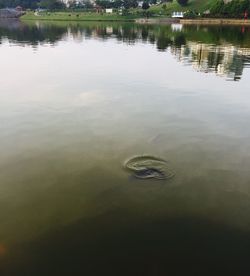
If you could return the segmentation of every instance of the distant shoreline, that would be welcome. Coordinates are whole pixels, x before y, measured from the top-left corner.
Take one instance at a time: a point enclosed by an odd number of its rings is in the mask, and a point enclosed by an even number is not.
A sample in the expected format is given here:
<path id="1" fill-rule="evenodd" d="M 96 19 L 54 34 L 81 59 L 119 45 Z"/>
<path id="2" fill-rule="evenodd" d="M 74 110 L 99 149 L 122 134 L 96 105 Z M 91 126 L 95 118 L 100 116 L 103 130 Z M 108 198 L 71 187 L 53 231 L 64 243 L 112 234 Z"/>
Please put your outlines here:
<path id="1" fill-rule="evenodd" d="M 238 19 L 230 19 L 222 18 L 224 19 L 216 18 L 214 19 L 208 18 L 204 19 L 181 19 L 180 22 L 182 24 L 196 24 L 203 25 L 201 24 L 208 25 L 250 25 L 250 20 Z"/>
<path id="2" fill-rule="evenodd" d="M 90 13 L 76 12 L 58 12 L 52 13 L 54 12 L 43 13 L 36 15 L 30 12 L 20 18 L 23 21 L 35 20 L 36 21 L 51 21 L 80 22 L 88 21 L 105 22 L 135 22 L 136 17 L 128 15 L 129 16 L 125 16 L 114 14 L 107 15 L 107 14 Z"/>
<path id="3" fill-rule="evenodd" d="M 85 13 L 69 12 L 59 12 L 57 13 L 52 13 L 37 15 L 32 14 L 34 13 L 28 13 L 20 18 L 23 21 L 29 20 L 44 21 L 73 21 L 80 22 L 78 21 L 86 22 L 90 21 L 103 22 L 133 22 L 141 24 L 170 24 L 177 23 L 187 25 L 229 25 L 250 26 L 250 20 L 239 19 L 221 18 L 211 18 L 189 19 L 182 19 L 162 17 L 158 18 L 139 18 L 135 16 L 123 16 L 115 14 L 108 15 L 104 14 Z"/>
<path id="4" fill-rule="evenodd" d="M 46 21 L 69 22 L 135 22 L 135 20 L 133 19 L 105 19 L 107 18 L 101 19 L 94 19 L 96 18 L 90 19 L 69 19 L 51 18 L 21 18 L 21 21 Z"/>
<path id="5" fill-rule="evenodd" d="M 192 19 L 182 19 L 162 18 L 157 19 L 153 18 L 147 18 L 149 19 L 144 18 L 140 18 L 135 20 L 136 23 L 147 24 L 165 24 L 178 23 L 186 25 L 231 25 L 250 26 L 250 20 L 238 19 L 215 18 Z"/>

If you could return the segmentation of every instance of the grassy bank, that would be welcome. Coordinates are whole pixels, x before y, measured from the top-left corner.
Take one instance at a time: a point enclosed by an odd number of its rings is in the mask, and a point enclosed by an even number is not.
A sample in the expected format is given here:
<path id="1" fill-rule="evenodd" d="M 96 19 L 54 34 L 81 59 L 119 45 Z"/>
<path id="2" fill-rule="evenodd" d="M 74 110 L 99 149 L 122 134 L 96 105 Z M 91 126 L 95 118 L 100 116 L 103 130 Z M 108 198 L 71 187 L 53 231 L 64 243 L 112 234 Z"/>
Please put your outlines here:
<path id="1" fill-rule="evenodd" d="M 189 11 L 187 10 L 197 11 L 201 13 L 209 9 L 216 1 L 217 0 L 206 0 L 208 1 L 200 0 L 190 0 L 186 6 L 183 6 L 179 5 L 177 1 L 175 0 L 172 2 L 168 2 L 158 5 L 154 5 L 150 7 L 149 11 L 153 12 L 154 13 L 169 15 L 173 12 L 176 11 Z"/>
<path id="2" fill-rule="evenodd" d="M 133 21 L 136 19 L 143 17 L 143 13 L 146 13 L 140 7 L 135 9 L 130 9 L 128 15 L 119 15 L 118 13 L 108 14 L 104 13 L 86 12 L 78 12 L 76 11 L 72 12 L 68 11 L 60 12 L 45 12 L 35 15 L 34 12 L 29 12 L 21 18 L 24 20 L 42 20 L 65 21 Z M 162 4 L 156 5 L 151 6 L 148 11 L 151 16 L 163 18 L 171 15 L 173 11 L 185 11 L 189 10 L 203 12 L 213 5 L 216 0 L 206 0 L 208 1 L 200 0 L 189 0 L 189 4 L 184 7 L 178 4 L 177 0 L 173 0 L 173 2 L 167 2 Z"/>
<path id="3" fill-rule="evenodd" d="M 81 13 L 73 12 L 45 12 L 39 15 L 36 15 L 32 12 L 30 12 L 21 17 L 21 20 L 26 21 L 42 20 L 47 21 L 59 21 L 63 22 L 74 21 L 86 21 L 121 22 L 133 22 L 145 24 L 164 24 L 179 23 L 186 24 L 209 25 L 250 25 L 250 20 L 236 19 L 222 19 L 218 18 L 212 19 L 214 18 L 184 19 L 172 19 L 163 15 L 157 18 L 142 18 L 137 15 L 132 15 L 134 14 L 124 16 L 116 14 L 103 14 L 93 13 L 79 12 Z"/>
<path id="4" fill-rule="evenodd" d="M 106 14 L 82 12 L 44 12 L 37 15 L 36 16 L 34 12 L 28 12 L 23 17 L 22 15 L 21 20 L 36 20 L 57 21 L 128 21 L 133 21 L 139 16 L 131 15 L 126 15 L 126 16 L 115 14 Z"/>

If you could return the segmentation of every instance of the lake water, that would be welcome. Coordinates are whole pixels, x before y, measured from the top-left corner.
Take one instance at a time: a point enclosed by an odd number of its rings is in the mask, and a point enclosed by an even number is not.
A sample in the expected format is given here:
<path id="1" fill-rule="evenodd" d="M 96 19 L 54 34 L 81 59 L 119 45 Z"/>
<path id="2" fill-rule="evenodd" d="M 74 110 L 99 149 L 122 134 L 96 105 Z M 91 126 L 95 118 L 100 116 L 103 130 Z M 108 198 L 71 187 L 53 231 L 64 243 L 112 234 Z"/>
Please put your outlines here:
<path id="1" fill-rule="evenodd" d="M 250 237 L 250 27 L 193 26 L 171 25 L 167 26 L 101 23 L 60 23 L 1 21 L 0 26 L 0 275 L 7 276 L 108 275 L 112 276 L 191 275 L 249 275 Z M 130 157 L 144 154 L 158 156 L 168 161 L 168 166 L 175 171 L 175 177 L 167 180 L 140 180 L 124 169 L 124 162 Z"/>

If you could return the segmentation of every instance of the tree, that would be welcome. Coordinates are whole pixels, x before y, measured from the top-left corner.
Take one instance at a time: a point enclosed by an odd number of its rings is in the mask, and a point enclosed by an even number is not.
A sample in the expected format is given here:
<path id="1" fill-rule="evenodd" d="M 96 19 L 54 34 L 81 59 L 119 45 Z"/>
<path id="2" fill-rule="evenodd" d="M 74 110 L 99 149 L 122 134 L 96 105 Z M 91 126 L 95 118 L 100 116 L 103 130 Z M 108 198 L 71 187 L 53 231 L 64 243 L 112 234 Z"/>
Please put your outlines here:
<path id="1" fill-rule="evenodd" d="M 213 6 L 212 6 L 210 11 L 212 16 L 218 16 L 232 18 L 243 18 L 245 13 L 246 12 L 250 11 L 250 0 L 233 0 L 230 2 L 226 3 L 225 4 L 223 0 L 217 0 Z"/>
<path id="2" fill-rule="evenodd" d="M 211 14 L 215 15 L 219 15 L 223 13 L 224 5 L 224 1 L 222 0 L 217 0 L 211 8 Z"/>
<path id="3" fill-rule="evenodd" d="M 180 5 L 182 6 L 186 6 L 188 4 L 188 0 L 177 0 Z"/>
<path id="4" fill-rule="evenodd" d="M 96 0 L 96 4 L 102 8 L 111 8 L 111 2 L 107 0 Z"/>
<path id="5" fill-rule="evenodd" d="M 142 7 L 142 9 L 146 10 L 149 9 L 150 5 L 146 2 L 143 2 Z"/>
<path id="6" fill-rule="evenodd" d="M 50 10 L 57 10 L 65 8 L 65 4 L 59 0 L 42 0 L 39 5 L 40 5 L 41 8 L 44 8 Z"/>
<path id="7" fill-rule="evenodd" d="M 138 2 L 135 0 L 123 0 L 123 5 L 125 9 L 134 8 L 136 8 L 138 6 Z"/>
<path id="8" fill-rule="evenodd" d="M 33 9 L 37 8 L 37 2 L 38 4 L 39 0 L 0 0 L 0 7 L 2 8 L 6 7 L 10 7 L 15 8 L 16 6 L 20 6 L 26 9 L 26 8 L 30 8 Z"/>

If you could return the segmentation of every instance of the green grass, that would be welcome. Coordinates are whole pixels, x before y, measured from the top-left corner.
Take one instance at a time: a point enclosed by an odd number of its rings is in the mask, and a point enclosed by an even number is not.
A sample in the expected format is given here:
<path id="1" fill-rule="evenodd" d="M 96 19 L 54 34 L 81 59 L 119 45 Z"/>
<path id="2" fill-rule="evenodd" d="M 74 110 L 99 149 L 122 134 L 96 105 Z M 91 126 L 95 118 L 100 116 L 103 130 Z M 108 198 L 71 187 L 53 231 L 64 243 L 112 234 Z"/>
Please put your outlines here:
<path id="1" fill-rule="evenodd" d="M 175 0 L 171 3 L 167 3 L 158 5 L 151 6 L 149 10 L 153 12 L 154 13 L 170 15 L 173 11 L 184 11 L 191 10 L 199 12 L 203 12 L 211 7 L 216 1 L 217 0 L 190 0 L 188 4 L 189 5 L 183 6 L 179 5 L 177 1 Z M 165 9 L 164 7 L 165 5 Z"/>
<path id="2" fill-rule="evenodd" d="M 38 16 L 33 13 L 35 12 L 28 12 L 20 19 L 25 20 L 40 20 L 67 21 L 133 21 L 136 17 L 137 19 L 136 15 L 128 15 L 124 16 L 116 14 L 103 14 L 83 12 L 44 12 L 39 14 Z"/>
<path id="3" fill-rule="evenodd" d="M 187 5 L 191 7 L 189 8 L 192 9 L 196 10 L 200 12 L 202 12 L 210 8 L 215 4 L 216 0 L 205 0 L 207 1 L 201 0 L 191 0 L 189 5 Z"/>

